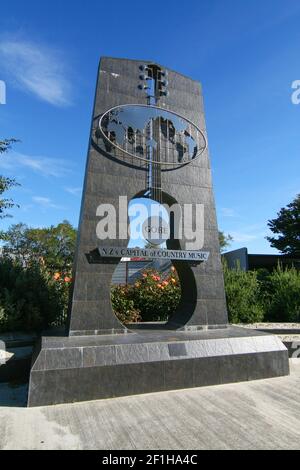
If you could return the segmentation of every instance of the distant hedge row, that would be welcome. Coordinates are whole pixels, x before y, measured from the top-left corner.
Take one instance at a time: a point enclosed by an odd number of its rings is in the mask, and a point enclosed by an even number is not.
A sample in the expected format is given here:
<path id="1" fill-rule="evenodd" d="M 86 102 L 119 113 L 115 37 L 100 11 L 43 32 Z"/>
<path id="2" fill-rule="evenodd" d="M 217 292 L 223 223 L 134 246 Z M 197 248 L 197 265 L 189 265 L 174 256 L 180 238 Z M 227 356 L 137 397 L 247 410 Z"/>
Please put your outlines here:
<path id="1" fill-rule="evenodd" d="M 243 271 L 239 268 L 230 269 L 224 263 L 224 277 L 229 323 L 249 323 L 265 321 L 280 322 L 295 322 L 300 321 L 300 272 L 293 268 L 282 269 L 279 265 L 271 274 L 267 270 L 251 271 Z M 180 284 L 175 273 L 169 278 L 163 281 L 157 272 L 144 273 L 141 281 L 129 286 L 118 286 L 112 289 L 112 302 L 115 311 L 120 320 L 124 323 L 135 321 L 167 320 L 169 314 L 174 311 L 180 300 Z M 166 282 L 165 290 L 162 292 L 164 282 Z"/>
<path id="2" fill-rule="evenodd" d="M 266 270 L 250 271 L 245 272 L 239 269 L 229 269 L 225 264 L 224 269 L 224 278 L 229 320 L 232 323 L 248 323 L 264 321 L 269 322 L 300 322 L 300 272 L 293 268 L 283 268 L 279 266 L 270 273 Z"/>
<path id="3" fill-rule="evenodd" d="M 1 258 L 0 263 L 0 332 L 19 330 L 32 330 L 39 331 L 43 329 L 64 324 L 67 316 L 68 294 L 72 279 L 69 273 L 49 272 L 42 263 L 36 263 L 26 267 L 19 263 L 8 258 Z M 250 323 L 263 321 L 282 322 L 300 322 L 300 272 L 293 268 L 282 269 L 280 266 L 271 273 L 264 270 L 245 272 L 237 268 L 233 270 L 224 265 L 224 277 L 229 319 L 230 323 Z M 157 272 L 151 270 L 142 274 L 141 279 L 132 285 L 113 287 L 111 293 L 112 305 L 118 317 L 123 324 L 138 321 L 147 321 L 166 320 L 179 303 L 181 290 L 177 274 L 174 270 L 164 278 Z"/>

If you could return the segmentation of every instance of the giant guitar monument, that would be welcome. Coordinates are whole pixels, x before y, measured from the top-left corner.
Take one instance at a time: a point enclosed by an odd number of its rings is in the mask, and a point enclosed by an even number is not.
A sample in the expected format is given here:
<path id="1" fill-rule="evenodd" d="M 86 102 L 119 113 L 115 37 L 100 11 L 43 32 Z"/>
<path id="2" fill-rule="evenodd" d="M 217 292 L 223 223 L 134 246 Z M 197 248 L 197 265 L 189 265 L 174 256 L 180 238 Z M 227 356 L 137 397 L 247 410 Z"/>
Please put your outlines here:
<path id="1" fill-rule="evenodd" d="M 37 406 L 224 383 L 284 375 L 289 373 L 287 350 L 278 338 L 259 332 L 230 326 L 228 322 L 210 166 L 201 89 L 200 83 L 153 62 L 103 57 L 100 61 L 87 160 L 74 267 L 74 282 L 70 303 L 68 329 L 65 336 L 43 337 L 34 354 L 30 378 L 28 406 Z M 161 258 L 171 259 L 178 273 L 181 286 L 181 300 L 177 309 L 167 322 L 155 329 L 142 325 L 131 329 L 121 323 L 113 312 L 110 296 L 112 276 L 117 264 L 123 256 L 134 256 L 135 250 L 129 247 L 127 202 L 143 197 L 170 209 L 169 230 L 165 244 L 157 244 L 140 250 L 143 257 L 152 259 Z M 99 229 L 107 207 L 113 207 L 118 215 L 117 226 L 109 240 L 99 237 Z M 198 207 L 202 215 L 199 239 L 191 240 L 188 235 L 197 233 L 196 211 L 185 211 L 186 206 Z"/>

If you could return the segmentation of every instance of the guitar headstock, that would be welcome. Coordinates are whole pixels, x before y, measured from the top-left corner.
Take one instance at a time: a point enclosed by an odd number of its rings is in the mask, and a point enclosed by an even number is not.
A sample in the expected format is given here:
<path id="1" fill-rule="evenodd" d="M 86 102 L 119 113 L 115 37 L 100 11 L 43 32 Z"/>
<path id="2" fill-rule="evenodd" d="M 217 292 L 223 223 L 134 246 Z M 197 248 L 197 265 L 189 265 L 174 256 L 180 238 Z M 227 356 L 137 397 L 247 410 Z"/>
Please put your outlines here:
<path id="1" fill-rule="evenodd" d="M 147 64 L 149 65 L 142 64 L 139 68 L 140 73 L 139 78 L 142 82 L 138 86 L 141 90 L 145 91 L 148 98 L 148 104 L 154 105 L 159 103 L 161 97 L 169 95 L 168 86 L 168 74 L 167 70 L 164 70 L 156 64 Z"/>

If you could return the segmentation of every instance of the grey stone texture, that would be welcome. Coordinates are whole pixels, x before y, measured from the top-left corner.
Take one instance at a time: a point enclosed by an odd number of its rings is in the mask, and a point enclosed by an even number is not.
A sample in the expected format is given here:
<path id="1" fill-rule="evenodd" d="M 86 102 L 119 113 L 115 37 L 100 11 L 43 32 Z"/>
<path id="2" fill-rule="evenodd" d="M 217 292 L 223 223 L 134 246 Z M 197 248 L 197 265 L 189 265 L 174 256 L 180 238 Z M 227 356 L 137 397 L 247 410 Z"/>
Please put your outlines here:
<path id="1" fill-rule="evenodd" d="M 111 278 L 118 260 L 106 264 L 94 262 L 88 255 L 96 249 L 101 242 L 96 238 L 96 225 L 99 219 L 96 215 L 97 206 L 102 203 L 117 203 L 119 195 L 127 196 L 129 200 L 145 189 L 145 168 L 127 166 L 115 160 L 107 151 L 101 139 L 97 138 L 96 131 L 100 115 L 113 106 L 125 104 L 147 104 L 146 95 L 138 89 L 140 71 L 138 66 L 148 61 L 107 58 L 103 57 L 100 62 L 93 115 L 80 219 L 79 234 L 75 267 L 75 281 L 72 300 L 69 335 L 109 333 L 119 333 L 126 330 L 113 313 L 110 300 L 110 288 Z M 185 262 L 174 263 L 179 273 L 183 292 L 181 305 L 170 320 L 168 327 L 188 329 L 227 324 L 227 316 L 222 272 L 219 252 L 218 231 L 215 210 L 208 151 L 207 149 L 199 159 L 188 165 L 175 170 L 162 172 L 162 186 L 167 203 L 169 197 L 181 205 L 188 203 L 199 203 L 204 204 L 205 227 L 203 251 L 210 251 L 209 261 L 192 267 Z M 160 106 L 175 112 L 191 120 L 206 134 L 202 95 L 200 83 L 168 69 L 169 96 L 161 100 Z M 118 246 L 127 246 L 128 240 L 108 240 L 106 244 Z M 185 239 L 178 243 L 177 248 L 185 249 Z"/>
<path id="2" fill-rule="evenodd" d="M 33 362 L 30 379 L 28 406 L 39 406 L 129 395 L 234 382 L 285 375 L 289 373 L 288 356 L 286 348 L 277 337 L 256 331 L 234 327 L 195 332 L 166 330 L 162 331 L 138 330 L 134 333 L 119 335 L 102 335 L 43 338 L 40 352 Z"/>
<path id="3" fill-rule="evenodd" d="M 116 161 L 98 138 L 96 132 L 100 115 L 113 106 L 129 103 L 145 104 L 145 97 L 138 88 L 139 78 L 139 65 L 145 61 L 103 58 L 100 65 L 97 85 L 80 218 L 79 232 L 75 263 L 75 279 L 71 305 L 68 337 L 43 338 L 33 357 L 29 388 L 28 406 L 37 406 L 145 393 L 189 387 L 217 384 L 284 375 L 289 373 L 288 354 L 281 341 L 274 336 L 239 328 L 233 328 L 228 325 L 222 270 L 219 250 L 218 233 L 207 149 L 198 160 L 180 169 L 162 172 L 163 203 L 195 203 L 204 204 L 204 251 L 210 251 L 209 260 L 195 266 L 186 262 L 174 262 L 180 279 L 182 292 L 180 305 L 163 330 L 128 330 L 120 323 L 112 310 L 110 295 L 111 278 L 118 260 L 103 262 L 97 251 L 100 242 L 96 236 L 96 209 L 100 203 L 117 203 L 118 197 L 127 195 L 129 200 L 145 190 L 145 171 L 138 167 L 134 168 Z M 205 132 L 204 112 L 200 84 L 169 69 L 169 95 L 160 105 L 188 118 Z M 186 240 L 172 240 L 168 247 L 175 249 L 185 249 Z M 116 240 L 102 244 L 127 247 L 128 240 Z"/>

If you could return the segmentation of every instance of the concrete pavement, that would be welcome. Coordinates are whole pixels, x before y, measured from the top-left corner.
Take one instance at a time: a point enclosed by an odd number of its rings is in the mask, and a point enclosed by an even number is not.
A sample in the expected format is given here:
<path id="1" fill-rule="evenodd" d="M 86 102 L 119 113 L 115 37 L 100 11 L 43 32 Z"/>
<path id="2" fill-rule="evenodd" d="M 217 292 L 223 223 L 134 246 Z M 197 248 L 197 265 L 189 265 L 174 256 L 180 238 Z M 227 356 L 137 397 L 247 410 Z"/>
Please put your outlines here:
<path id="1" fill-rule="evenodd" d="M 9 389 L 2 384 L 0 388 L 0 405 L 6 404 L 10 406 L 0 406 L 0 449 L 193 449 L 300 449 L 300 359 L 291 359 L 291 376 L 249 382 L 118 398 L 106 400 L 28 409 L 16 406 L 24 404 L 25 391 L 24 386 L 19 389 L 20 395 L 18 402 L 17 389 Z"/>

